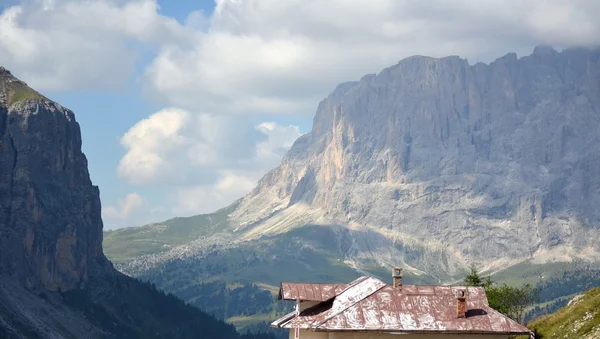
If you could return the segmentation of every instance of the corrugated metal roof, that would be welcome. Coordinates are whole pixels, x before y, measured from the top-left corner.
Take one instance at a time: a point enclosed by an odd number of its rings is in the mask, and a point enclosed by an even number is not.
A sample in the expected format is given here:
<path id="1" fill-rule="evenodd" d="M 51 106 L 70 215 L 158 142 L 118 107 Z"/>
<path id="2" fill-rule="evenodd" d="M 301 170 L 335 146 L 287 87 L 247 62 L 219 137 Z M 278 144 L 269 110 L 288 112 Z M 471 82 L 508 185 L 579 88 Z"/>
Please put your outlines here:
<path id="1" fill-rule="evenodd" d="M 479 287 L 439 286 L 422 286 L 406 285 L 399 289 L 394 288 L 373 277 L 361 277 L 348 285 L 332 299 L 323 298 L 323 293 L 318 301 L 324 301 L 304 311 L 299 315 L 288 315 L 273 323 L 273 327 L 310 329 L 320 331 L 345 331 L 420 332 L 452 332 L 529 334 L 528 329 L 489 307 L 485 291 Z M 468 294 L 467 301 L 467 318 L 457 318 L 457 300 L 454 293 L 458 289 L 466 289 Z M 289 292 L 289 299 L 302 295 Z M 307 288 L 294 290 L 287 286 L 288 291 L 306 291 Z M 282 285 L 281 294 L 286 295 Z M 316 284 L 301 284 L 312 286 Z"/>

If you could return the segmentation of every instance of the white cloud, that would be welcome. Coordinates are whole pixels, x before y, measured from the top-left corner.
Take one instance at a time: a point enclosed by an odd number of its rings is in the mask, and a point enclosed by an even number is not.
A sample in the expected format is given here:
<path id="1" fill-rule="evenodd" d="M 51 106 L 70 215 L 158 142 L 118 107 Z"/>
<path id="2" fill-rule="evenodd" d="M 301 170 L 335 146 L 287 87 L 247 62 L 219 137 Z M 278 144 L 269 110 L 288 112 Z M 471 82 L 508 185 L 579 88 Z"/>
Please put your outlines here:
<path id="1" fill-rule="evenodd" d="M 218 180 L 214 184 L 185 187 L 179 187 L 176 191 L 175 201 L 172 211 L 173 215 L 208 213 L 213 212 L 230 204 L 234 201 L 240 198 L 252 190 L 255 186 L 258 179 L 263 173 L 258 171 L 254 173 L 230 171 L 220 171 Z"/>
<path id="2" fill-rule="evenodd" d="M 108 230 L 131 226 L 136 226 L 167 219 L 173 216 L 170 210 L 161 204 L 154 207 L 151 201 L 143 197 L 138 193 L 134 192 L 126 195 L 111 205 L 107 204 L 103 206 L 102 211 L 104 230 Z"/>
<path id="3" fill-rule="evenodd" d="M 281 155 L 277 159 L 273 159 L 272 154 L 281 153 L 281 147 L 289 147 L 290 141 L 278 134 L 280 126 L 272 125 L 273 130 L 265 130 L 254 126 L 249 118 L 200 114 L 193 114 L 184 110 L 173 108 L 166 108 L 137 123 L 121 138 L 121 143 L 127 152 L 118 164 L 117 175 L 132 184 L 140 185 L 164 183 L 174 185 L 206 184 L 218 178 L 217 171 L 224 169 L 243 167 L 247 170 L 252 170 L 256 167 L 275 166 Z M 300 130 L 292 128 L 292 132 L 286 138 L 297 138 Z M 263 155 L 271 155 L 268 159 L 257 159 L 257 150 Z M 261 160 L 259 165 L 256 160 Z"/>
<path id="4" fill-rule="evenodd" d="M 474 61 L 487 61 L 513 51 L 522 54 L 531 52 L 534 45 L 545 43 L 557 46 L 600 44 L 600 3 L 586 0 L 568 1 L 553 0 L 545 1 L 494 0 L 418 1 L 383 0 L 365 1 L 330 0 L 326 1 L 286 0 L 219 0 L 207 33 L 193 45 L 164 46 L 147 71 L 147 90 L 168 104 L 208 111 L 228 113 L 313 113 L 318 99 L 324 96 L 340 82 L 355 79 L 395 63 L 401 58 L 416 54 L 435 56 L 460 55 Z"/>
<path id="5" fill-rule="evenodd" d="M 144 199 L 140 195 L 136 193 L 131 193 L 126 195 L 124 199 L 120 199 L 115 206 L 107 206 L 103 207 L 102 212 L 103 218 L 108 219 L 125 219 L 129 218 L 132 214 L 140 210 L 144 207 L 145 203 Z"/>
<path id="6" fill-rule="evenodd" d="M 273 122 L 265 122 L 255 126 L 257 130 L 267 136 L 266 140 L 253 144 L 256 149 L 254 158 L 243 166 L 244 170 L 221 169 L 217 170 L 218 178 L 215 183 L 189 187 L 182 187 L 177 190 L 175 205 L 173 209 L 174 214 L 186 214 L 209 213 L 226 206 L 250 192 L 256 185 L 258 180 L 269 170 L 278 165 L 284 155 L 301 134 L 298 126 L 280 126 Z"/>
<path id="7" fill-rule="evenodd" d="M 176 177 L 180 170 L 175 163 L 168 161 L 173 157 L 181 157 L 187 141 L 182 132 L 185 126 L 190 120 L 189 112 L 177 109 L 164 109 L 137 123 L 120 139 L 127 152 L 119 163 L 117 171 L 119 176 L 134 184 L 143 184 L 159 178 Z"/>
<path id="8" fill-rule="evenodd" d="M 197 38 L 197 33 L 178 24 L 175 19 L 162 16 L 157 13 L 158 6 L 155 0 L 122 1 L 118 0 L 92 0 L 88 1 L 60 0 L 30 0 L 8 8 L 0 13 L 0 63 L 35 88 L 43 91 L 47 90 L 118 89 L 132 76 L 136 62 L 140 55 L 140 44 L 147 44 L 151 46 L 165 46 L 171 44 L 184 44 Z"/>
<path id="9" fill-rule="evenodd" d="M 173 213 L 198 213 L 211 212 L 228 204 L 248 193 L 264 173 L 277 165 L 284 154 L 301 134 L 298 126 L 280 126 L 273 122 L 253 123 L 251 118 L 195 114 L 181 109 L 169 108 L 164 109 L 137 123 L 121 137 L 121 142 L 126 151 L 118 166 L 117 173 L 121 178 L 134 185 L 153 186 L 167 184 L 173 196 Z"/>
<path id="10" fill-rule="evenodd" d="M 289 150 L 295 141 L 301 134 L 298 126 L 288 125 L 290 126 L 280 126 L 273 122 L 263 122 L 256 127 L 260 132 L 268 136 L 268 139 L 258 144 L 257 145 L 257 161 L 261 162 L 274 163 L 279 162 L 287 150 Z"/>
<path id="11" fill-rule="evenodd" d="M 534 45 L 545 43 L 557 46 L 600 44 L 600 2 L 584 0 L 562 1 L 479 0 L 433 1 L 385 0 L 362 1 L 336 0 L 323 1 L 291 0 L 218 0 L 212 17 L 208 18 L 200 11 L 190 13 L 184 24 L 158 13 L 159 7 L 156 0 L 26 0 L 21 5 L 10 7 L 0 14 L 0 63 L 41 90 L 88 89 L 113 89 L 123 85 L 130 78 L 141 53 L 151 46 L 159 48 L 159 52 L 145 72 L 144 85 L 150 95 L 168 105 L 206 112 L 225 113 L 313 113 L 317 102 L 340 82 L 360 78 L 363 74 L 376 72 L 404 57 L 416 54 L 439 56 L 457 54 L 475 61 L 489 61 L 508 52 L 529 53 Z"/>

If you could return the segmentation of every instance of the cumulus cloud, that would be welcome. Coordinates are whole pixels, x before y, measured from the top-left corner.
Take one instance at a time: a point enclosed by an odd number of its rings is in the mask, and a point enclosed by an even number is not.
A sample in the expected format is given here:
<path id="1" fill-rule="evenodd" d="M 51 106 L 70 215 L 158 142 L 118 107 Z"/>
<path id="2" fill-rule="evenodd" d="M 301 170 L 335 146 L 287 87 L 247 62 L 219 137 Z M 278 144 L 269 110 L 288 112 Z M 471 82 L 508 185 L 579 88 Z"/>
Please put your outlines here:
<path id="1" fill-rule="evenodd" d="M 131 127 L 121 138 L 121 143 L 127 152 L 118 164 L 117 174 L 130 184 L 147 186 L 168 185 L 173 191 L 173 213 L 192 213 L 211 212 L 226 205 L 248 193 L 264 173 L 277 165 L 283 155 L 301 134 L 298 126 L 281 126 L 273 122 L 254 123 L 251 118 L 197 114 L 182 109 L 168 108 L 155 113 Z"/>
<path id="2" fill-rule="evenodd" d="M 189 187 L 177 187 L 172 213 L 176 215 L 189 214 L 208 213 L 213 212 L 230 204 L 234 201 L 240 198 L 252 190 L 255 186 L 257 181 L 263 173 L 261 172 L 231 171 L 219 171 L 219 178 L 214 184 L 193 186 Z"/>
<path id="3" fill-rule="evenodd" d="M 258 180 L 269 170 L 278 165 L 282 158 L 301 134 L 297 125 L 281 126 L 273 122 L 263 122 L 256 126 L 256 130 L 265 135 L 266 139 L 254 144 L 255 154 L 253 158 L 242 166 L 236 166 L 244 170 L 222 169 L 216 170 L 217 177 L 216 182 L 211 184 L 177 188 L 174 207 L 172 211 L 175 215 L 182 214 L 209 213 L 226 206 L 250 192 L 256 185 Z"/>
<path id="4" fill-rule="evenodd" d="M 313 113 L 317 102 L 339 82 L 356 79 L 395 63 L 400 59 L 415 54 L 435 56 L 460 55 L 475 61 L 489 61 L 510 51 L 529 53 L 534 45 L 545 43 L 557 46 L 600 44 L 600 2 L 584 0 L 562 1 L 477 0 L 433 1 L 384 0 L 363 1 L 333 0 L 326 1 L 302 0 L 218 0 L 212 16 L 208 18 L 200 11 L 190 13 L 184 24 L 160 14 L 157 0 L 27 0 L 18 5 L 9 7 L 0 14 L 0 62 L 41 90 L 117 88 L 129 80 L 145 45 L 158 48 L 158 53 L 145 71 L 144 86 L 149 94 L 166 105 L 217 113 Z"/>
<path id="5" fill-rule="evenodd" d="M 128 193 L 124 199 L 120 199 L 115 206 L 107 206 L 103 207 L 102 212 L 103 218 L 108 219 L 125 219 L 129 218 L 132 214 L 138 211 L 144 207 L 145 203 L 144 199 L 140 195 L 136 193 Z"/>
<path id="6" fill-rule="evenodd" d="M 135 124 L 121 139 L 121 143 L 127 151 L 119 163 L 117 171 L 118 175 L 132 184 L 138 185 L 163 183 L 173 185 L 203 184 L 217 180 L 219 170 L 242 167 L 250 171 L 267 166 L 275 166 L 285 148 L 289 146 L 300 134 L 298 129 L 293 127 L 282 127 L 272 123 L 266 129 L 263 124 L 255 127 L 250 118 L 194 114 L 182 109 L 166 108 Z"/>
<path id="7" fill-rule="evenodd" d="M 127 152 L 118 165 L 118 175 L 133 184 L 143 184 L 161 178 L 177 176 L 179 173 L 175 163 L 169 162 L 170 158 L 182 156 L 182 150 L 188 142 L 182 131 L 190 119 L 189 113 L 183 110 L 175 109 L 164 109 L 137 123 L 120 139 Z"/>
<path id="8" fill-rule="evenodd" d="M 280 126 L 273 122 L 263 122 L 256 127 L 258 131 L 259 131 L 269 137 L 265 140 L 257 145 L 257 160 L 258 162 L 271 164 L 280 161 L 284 154 L 290 149 L 294 142 L 301 134 L 299 127 L 294 125 L 284 126 Z"/>
<path id="9" fill-rule="evenodd" d="M 326 1 L 288 0 L 218 0 L 207 32 L 194 44 L 163 47 L 146 72 L 148 91 L 168 104 L 208 111 L 236 113 L 313 113 L 317 101 L 340 82 L 355 79 L 395 63 L 402 58 L 416 54 L 435 56 L 456 55 L 468 57 L 470 61 L 488 61 L 512 51 L 522 54 L 531 52 L 533 45 L 551 44 L 557 47 L 600 44 L 600 3 L 586 0 L 566 1 L 555 0 L 545 1 L 492 0 L 422 1 L 381 0 L 365 1 L 330 0 Z"/>
<path id="10" fill-rule="evenodd" d="M 111 90 L 121 88 L 132 75 L 143 45 L 156 46 L 179 45 L 188 43 L 196 38 L 196 32 L 181 25 L 175 19 L 158 15 L 158 2 L 151 0 L 135 0 L 131 1 L 111 0 L 92 0 L 88 1 L 62 0 L 29 0 L 5 9 L 0 15 L 0 63 L 34 87 L 39 90 L 71 90 L 94 89 Z"/>

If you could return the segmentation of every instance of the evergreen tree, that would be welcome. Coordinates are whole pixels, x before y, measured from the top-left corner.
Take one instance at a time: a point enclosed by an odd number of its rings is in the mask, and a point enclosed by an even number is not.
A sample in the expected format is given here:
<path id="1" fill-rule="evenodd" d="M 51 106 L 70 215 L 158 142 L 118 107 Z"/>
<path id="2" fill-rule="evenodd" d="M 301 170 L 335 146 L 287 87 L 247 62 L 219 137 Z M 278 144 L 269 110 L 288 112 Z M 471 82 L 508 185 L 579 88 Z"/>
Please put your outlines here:
<path id="1" fill-rule="evenodd" d="M 514 287 L 504 284 L 496 287 L 490 276 L 482 280 L 478 271 L 474 266 L 471 266 L 470 273 L 465 276 L 464 281 L 465 285 L 481 287 L 485 289 L 489 305 L 494 309 L 516 321 L 523 322 L 526 308 L 536 303 L 539 298 L 539 290 L 533 287 L 529 283 L 519 287 Z"/>

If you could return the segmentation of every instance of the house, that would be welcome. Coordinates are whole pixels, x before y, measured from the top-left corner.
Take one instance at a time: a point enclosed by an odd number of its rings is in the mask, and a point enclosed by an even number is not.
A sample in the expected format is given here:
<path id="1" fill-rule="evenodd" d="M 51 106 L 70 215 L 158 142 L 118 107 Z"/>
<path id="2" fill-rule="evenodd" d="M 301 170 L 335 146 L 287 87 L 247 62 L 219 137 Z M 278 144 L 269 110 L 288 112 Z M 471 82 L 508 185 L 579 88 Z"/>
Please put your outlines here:
<path id="1" fill-rule="evenodd" d="M 393 284 L 389 285 L 371 276 L 363 276 L 348 284 L 324 284 L 282 283 L 279 293 L 279 300 L 296 300 L 296 310 L 273 322 L 270 327 L 289 329 L 289 338 L 316 339 L 365 339 L 376 338 L 427 339 L 432 338 L 455 339 L 480 339 L 509 338 L 510 336 L 531 333 L 527 328 L 491 308 L 488 303 L 484 289 L 479 287 L 402 285 L 401 268 L 394 268 Z"/>

